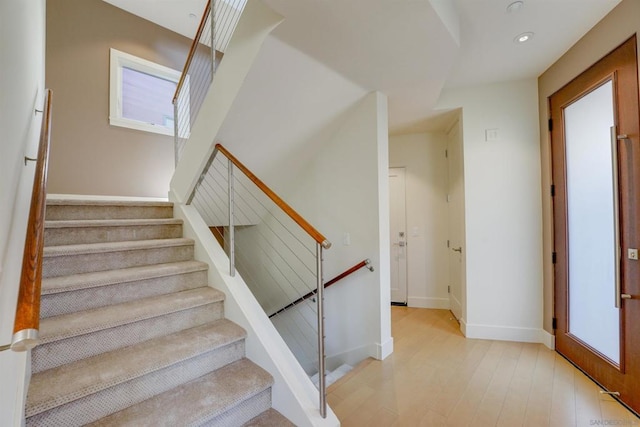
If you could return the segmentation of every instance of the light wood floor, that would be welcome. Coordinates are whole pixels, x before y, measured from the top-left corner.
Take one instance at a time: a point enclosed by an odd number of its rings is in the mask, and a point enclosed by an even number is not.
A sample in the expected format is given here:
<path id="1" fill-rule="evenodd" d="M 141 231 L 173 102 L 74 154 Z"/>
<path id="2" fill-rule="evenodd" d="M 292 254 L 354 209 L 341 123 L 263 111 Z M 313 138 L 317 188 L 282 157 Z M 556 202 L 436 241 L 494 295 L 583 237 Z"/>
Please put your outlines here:
<path id="1" fill-rule="evenodd" d="M 640 420 L 613 399 L 600 394 L 597 385 L 555 352 L 539 344 L 518 343 L 465 339 L 449 311 L 392 307 L 392 334 L 394 338 L 394 353 L 383 361 L 368 359 L 328 389 L 328 402 L 344 426 L 503 426 L 507 427 L 518 426 L 640 426 Z"/>

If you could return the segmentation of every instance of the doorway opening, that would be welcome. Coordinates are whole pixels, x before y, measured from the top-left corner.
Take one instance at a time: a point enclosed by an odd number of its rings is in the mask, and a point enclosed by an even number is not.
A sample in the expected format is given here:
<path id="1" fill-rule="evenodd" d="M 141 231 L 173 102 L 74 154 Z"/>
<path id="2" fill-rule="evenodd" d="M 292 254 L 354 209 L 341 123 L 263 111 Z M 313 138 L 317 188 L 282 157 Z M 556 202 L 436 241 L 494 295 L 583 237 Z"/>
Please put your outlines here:
<path id="1" fill-rule="evenodd" d="M 391 264 L 390 268 L 391 276 L 390 286 L 391 290 L 391 305 L 407 305 L 408 284 L 407 277 L 407 249 L 406 226 L 406 188 L 405 167 L 389 168 L 389 188 L 390 210 L 390 242 L 391 246 L 390 251 Z"/>

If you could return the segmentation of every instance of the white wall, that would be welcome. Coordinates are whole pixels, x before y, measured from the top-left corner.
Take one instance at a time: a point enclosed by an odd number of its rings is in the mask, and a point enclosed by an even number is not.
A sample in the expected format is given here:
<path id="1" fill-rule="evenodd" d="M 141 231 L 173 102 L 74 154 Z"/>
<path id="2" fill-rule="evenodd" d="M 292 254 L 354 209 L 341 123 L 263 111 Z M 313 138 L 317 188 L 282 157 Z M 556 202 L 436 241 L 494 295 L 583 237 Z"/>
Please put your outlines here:
<path id="1" fill-rule="evenodd" d="M 388 164 L 387 155 L 386 105 L 382 96 L 374 93 L 364 96 L 352 105 L 339 124 L 320 145 L 307 140 L 312 156 L 306 153 L 292 165 L 288 158 L 278 159 L 271 167 L 279 172 L 281 178 L 289 176 L 279 195 L 333 243 L 333 247 L 325 252 L 325 282 L 366 258 L 370 258 L 378 270 L 373 274 L 365 268 L 327 290 L 327 352 L 330 370 L 342 363 L 355 364 L 368 356 L 381 357 L 389 351 L 388 255 L 381 255 L 380 250 L 388 251 L 388 245 L 380 245 L 381 225 L 385 226 L 384 238 L 388 241 L 388 206 L 384 215 L 379 215 L 381 202 L 386 204 L 388 196 L 386 188 Z M 272 210 L 267 214 L 259 207 L 261 219 L 255 227 L 237 228 L 235 237 L 237 269 L 269 315 L 315 288 L 315 242 L 267 199 L 260 203 Z M 317 354 L 314 337 L 316 333 L 315 309 L 308 303 L 274 317 L 274 323 L 307 372 L 315 374 Z M 275 248 L 284 247 L 285 243 L 294 249 L 275 252 Z M 387 302 L 381 303 L 379 296 L 383 293 Z M 345 234 L 349 235 L 349 245 L 344 243 Z M 383 351 L 381 342 L 386 342 L 387 349 Z M 383 336 L 382 322 L 387 326 Z M 381 325 L 373 330 L 372 324 Z"/>
<path id="2" fill-rule="evenodd" d="M 327 281 L 366 258 L 371 259 L 375 273 L 363 269 L 337 283 L 325 292 L 325 304 L 327 346 L 326 353 L 334 365 L 342 362 L 355 363 L 368 356 L 379 358 L 385 358 L 392 350 L 392 341 L 390 332 L 388 178 L 388 146 L 386 106 L 386 97 L 376 91 L 365 96 L 350 112 L 340 127 L 322 146 L 311 161 L 303 168 L 304 173 L 299 175 L 284 198 L 334 245 L 324 252 L 324 279 Z M 344 245 L 345 232 L 350 236 L 350 244 Z"/>
<path id="3" fill-rule="evenodd" d="M 448 234 L 447 197 L 447 161 L 445 154 L 447 141 L 445 133 L 424 133 L 389 137 L 389 167 L 405 167 L 406 175 L 406 195 L 408 303 L 409 307 L 437 308 L 444 309 L 449 308 L 449 301 L 447 289 L 448 281 L 448 255 L 446 243 Z"/>
<path id="4" fill-rule="evenodd" d="M 467 302 L 467 318 L 462 327 L 468 337 L 542 342 L 544 338 L 542 330 L 542 264 L 541 201 L 537 83 L 533 79 L 467 88 L 446 89 L 438 102 L 441 109 L 462 107 L 465 190 L 466 264 Z M 497 140 L 485 141 L 486 129 L 497 129 Z"/>
<path id="5" fill-rule="evenodd" d="M 2 0 L 0 4 L 0 126 L 2 133 L 0 147 L 0 345 L 9 344 L 11 340 L 26 228 L 34 170 L 34 163 L 24 164 L 24 156 L 36 157 L 41 115 L 35 115 L 33 110 L 42 108 L 44 87 L 45 4 L 43 0 L 10 1 Z M 0 389 L 0 425 L 20 425 L 22 417 L 23 397 L 28 358 L 26 353 L 15 353 L 11 351 L 0 352 L 0 375 L 2 382 Z"/>

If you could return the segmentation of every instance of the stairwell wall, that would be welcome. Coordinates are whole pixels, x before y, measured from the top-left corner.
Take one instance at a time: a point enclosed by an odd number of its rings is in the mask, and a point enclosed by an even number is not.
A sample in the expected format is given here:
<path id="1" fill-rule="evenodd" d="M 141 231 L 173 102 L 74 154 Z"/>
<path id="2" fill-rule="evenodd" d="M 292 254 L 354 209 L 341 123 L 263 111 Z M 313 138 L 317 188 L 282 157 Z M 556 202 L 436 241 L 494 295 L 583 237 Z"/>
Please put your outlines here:
<path id="1" fill-rule="evenodd" d="M 2 132 L 2 141 L 0 145 L 0 345 L 10 344 L 12 335 L 26 230 L 35 168 L 33 162 L 24 163 L 24 156 L 36 157 L 42 115 L 33 113 L 35 109 L 42 110 L 44 89 L 45 0 L 0 1 L 0 95 L 0 128 Z M 0 351 L 0 376 L 2 383 L 0 390 L 0 426 L 18 426 L 22 424 L 28 365 L 28 352 Z"/>
<path id="2" fill-rule="evenodd" d="M 363 269 L 335 284 L 325 292 L 326 341 L 329 370 L 343 363 L 355 364 L 367 357 L 383 359 L 392 352 L 393 345 L 390 330 L 389 221 L 388 190 L 388 141 L 386 96 L 378 92 L 372 92 L 362 98 L 352 109 L 338 130 L 327 140 L 295 179 L 295 183 L 284 196 L 297 211 L 318 229 L 322 231 L 333 246 L 324 252 L 324 278 L 325 282 L 366 258 L 370 259 L 375 269 L 373 273 Z"/>
<path id="3" fill-rule="evenodd" d="M 51 162 L 49 176 L 49 190 L 53 193 L 69 194 L 166 197 L 174 167 L 174 152 L 173 137 L 109 125 L 109 49 L 113 48 L 176 70 L 182 71 L 191 43 L 189 39 L 100 0 L 47 0 L 46 84 L 56 95 L 56 113 L 53 118 Z"/>

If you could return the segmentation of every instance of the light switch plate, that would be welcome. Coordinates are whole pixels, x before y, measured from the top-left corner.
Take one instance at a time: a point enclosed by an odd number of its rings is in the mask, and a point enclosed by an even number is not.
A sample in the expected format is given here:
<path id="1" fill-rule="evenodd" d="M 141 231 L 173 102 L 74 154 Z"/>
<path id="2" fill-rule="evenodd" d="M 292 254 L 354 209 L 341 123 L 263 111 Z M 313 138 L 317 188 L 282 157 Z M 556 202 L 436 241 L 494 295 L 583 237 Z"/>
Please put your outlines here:
<path id="1" fill-rule="evenodd" d="M 486 129 L 485 132 L 485 141 L 489 142 L 490 141 L 497 141 L 499 138 L 499 133 L 497 128 L 493 128 L 495 129 Z"/>
<path id="2" fill-rule="evenodd" d="M 346 232 L 344 232 L 343 235 L 343 244 L 344 246 L 348 246 L 351 244 L 350 233 Z"/>

